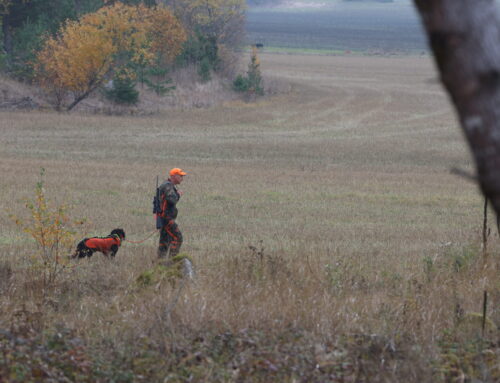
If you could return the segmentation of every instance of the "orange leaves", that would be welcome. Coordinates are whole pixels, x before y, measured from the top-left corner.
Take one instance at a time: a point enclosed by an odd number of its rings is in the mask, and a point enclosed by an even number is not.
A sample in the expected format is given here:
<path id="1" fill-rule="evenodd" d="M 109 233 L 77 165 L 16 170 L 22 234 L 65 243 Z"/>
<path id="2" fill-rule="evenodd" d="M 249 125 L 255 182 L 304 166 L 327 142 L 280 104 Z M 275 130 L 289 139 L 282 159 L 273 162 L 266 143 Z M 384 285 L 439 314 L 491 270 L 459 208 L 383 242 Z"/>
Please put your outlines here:
<path id="1" fill-rule="evenodd" d="M 162 60 L 168 63 L 172 62 L 181 51 L 182 45 L 187 38 L 186 33 L 178 20 L 173 15 L 170 11 L 163 7 L 159 7 L 150 15 L 149 36 L 151 43 L 151 48 L 152 52 L 159 54 Z"/>
<path id="2" fill-rule="evenodd" d="M 43 49 L 38 55 L 37 73 L 41 85 L 55 93 L 60 105 L 66 92 L 71 92 L 75 99 L 67 109 L 70 109 L 110 77 L 114 71 L 130 62 L 152 63 L 156 54 L 160 54 L 168 62 L 172 61 L 180 52 L 182 45 L 186 38 L 183 28 L 171 13 L 164 7 L 150 8 L 143 5 L 130 6 L 117 3 L 112 6 L 102 8 L 97 12 L 83 16 L 80 20 L 67 22 L 61 29 L 58 36 L 48 38 Z"/>

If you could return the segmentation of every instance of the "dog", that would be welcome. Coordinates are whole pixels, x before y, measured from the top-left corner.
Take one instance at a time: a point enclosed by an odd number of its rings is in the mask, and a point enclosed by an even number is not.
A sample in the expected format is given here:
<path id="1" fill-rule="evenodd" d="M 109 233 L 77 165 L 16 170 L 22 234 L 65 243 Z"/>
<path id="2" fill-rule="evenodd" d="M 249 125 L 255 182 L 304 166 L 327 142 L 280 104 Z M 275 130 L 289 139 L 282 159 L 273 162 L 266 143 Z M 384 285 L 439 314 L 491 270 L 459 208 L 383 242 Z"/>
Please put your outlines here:
<path id="1" fill-rule="evenodd" d="M 126 237 L 125 232 L 122 228 L 118 228 L 111 231 L 109 235 L 105 237 L 96 237 L 86 238 L 79 242 L 75 251 L 70 257 L 73 258 L 81 258 L 90 257 L 96 252 L 100 252 L 107 256 L 114 257 L 118 251 L 122 243 Z"/>

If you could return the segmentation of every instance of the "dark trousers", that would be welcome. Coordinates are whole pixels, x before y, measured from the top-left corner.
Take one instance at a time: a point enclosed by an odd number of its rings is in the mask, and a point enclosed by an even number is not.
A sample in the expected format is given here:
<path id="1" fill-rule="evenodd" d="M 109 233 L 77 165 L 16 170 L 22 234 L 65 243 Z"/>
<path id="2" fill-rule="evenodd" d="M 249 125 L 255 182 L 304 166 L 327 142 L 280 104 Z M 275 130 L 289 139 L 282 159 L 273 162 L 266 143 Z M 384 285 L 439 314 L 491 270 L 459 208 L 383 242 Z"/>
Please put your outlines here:
<path id="1" fill-rule="evenodd" d="M 179 253 L 183 240 L 182 234 L 174 220 L 167 220 L 165 225 L 160 229 L 160 235 L 158 251 L 158 257 L 166 257 L 169 250 L 170 250 L 170 256 L 173 257 Z"/>

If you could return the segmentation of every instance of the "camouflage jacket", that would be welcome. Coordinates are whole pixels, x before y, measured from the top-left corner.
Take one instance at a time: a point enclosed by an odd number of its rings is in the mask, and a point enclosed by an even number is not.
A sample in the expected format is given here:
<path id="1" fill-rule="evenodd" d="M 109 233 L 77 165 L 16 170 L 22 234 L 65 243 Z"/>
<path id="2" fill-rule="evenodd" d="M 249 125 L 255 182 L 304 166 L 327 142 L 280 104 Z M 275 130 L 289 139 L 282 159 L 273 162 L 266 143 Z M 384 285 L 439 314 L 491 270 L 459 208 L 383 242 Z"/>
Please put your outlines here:
<path id="1" fill-rule="evenodd" d="M 180 198 L 180 196 L 176 188 L 173 183 L 169 179 L 160 185 L 159 189 L 160 193 L 161 209 L 161 216 L 166 219 L 176 219 L 178 211 L 177 210 L 176 205 Z"/>

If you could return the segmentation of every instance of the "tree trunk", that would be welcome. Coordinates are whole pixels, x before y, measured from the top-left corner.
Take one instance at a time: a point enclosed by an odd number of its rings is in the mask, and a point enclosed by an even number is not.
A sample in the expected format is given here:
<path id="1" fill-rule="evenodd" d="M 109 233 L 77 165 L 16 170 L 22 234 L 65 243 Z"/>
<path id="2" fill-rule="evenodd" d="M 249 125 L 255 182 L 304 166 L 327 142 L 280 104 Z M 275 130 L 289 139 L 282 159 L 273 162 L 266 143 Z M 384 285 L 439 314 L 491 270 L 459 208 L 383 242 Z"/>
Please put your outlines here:
<path id="1" fill-rule="evenodd" d="M 8 56 L 10 56 L 12 52 L 12 35 L 10 25 L 10 15 L 7 13 L 2 15 L 2 21 L 1 19 L 2 24 L 3 44 L 3 48 L 5 52 Z"/>
<path id="2" fill-rule="evenodd" d="M 66 110 L 69 111 L 70 111 L 79 103 L 87 97 L 88 97 L 93 90 L 94 89 L 92 89 L 76 97 L 75 98 L 72 103 L 68 106 Z"/>
<path id="3" fill-rule="evenodd" d="M 448 92 L 457 112 L 462 128 L 474 157 L 480 186 L 485 196 L 491 201 L 497 216 L 500 212 L 500 27 L 495 0 L 414 0 L 422 18 L 442 81 Z"/>
<path id="4" fill-rule="evenodd" d="M 80 15 L 82 11 L 82 5 L 81 0 L 74 0 L 74 4 L 75 10 L 77 15 Z"/>

